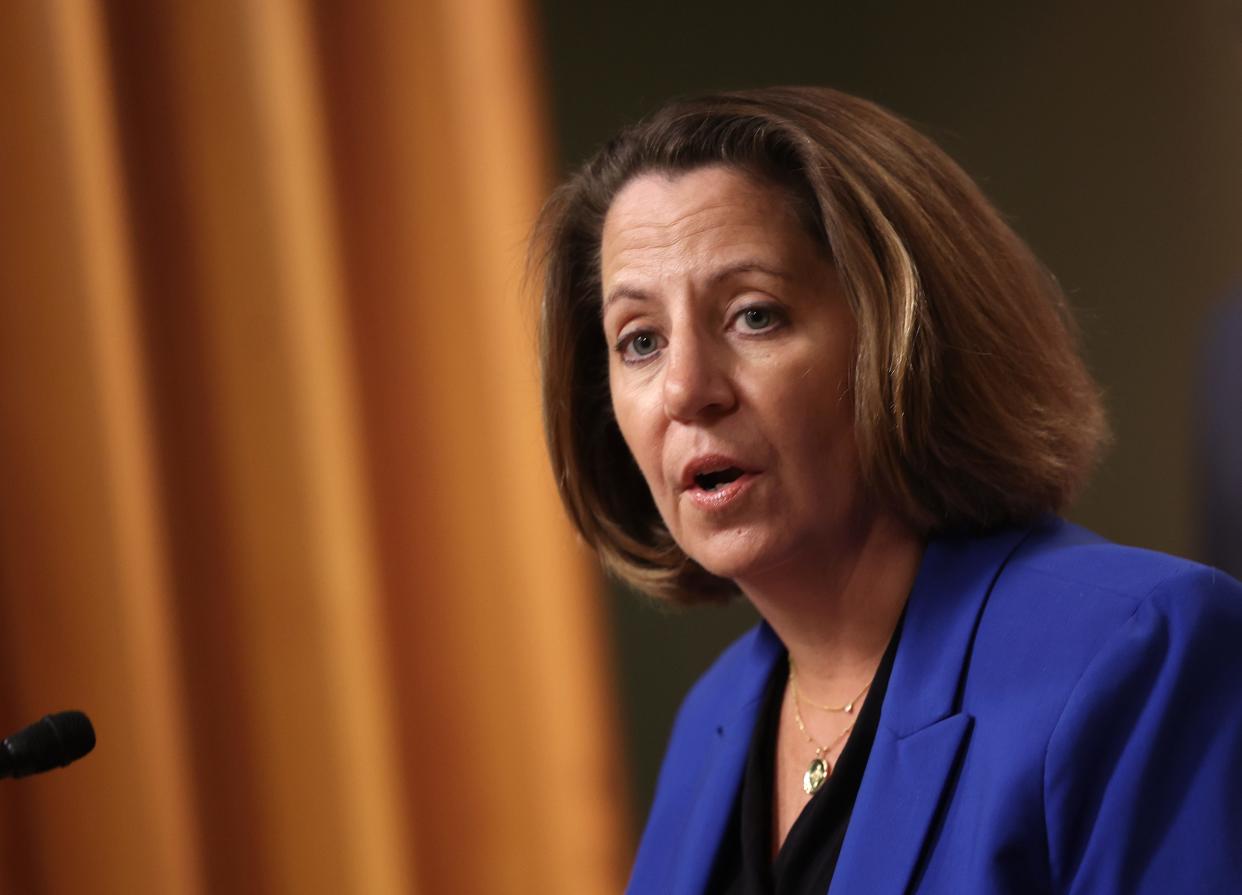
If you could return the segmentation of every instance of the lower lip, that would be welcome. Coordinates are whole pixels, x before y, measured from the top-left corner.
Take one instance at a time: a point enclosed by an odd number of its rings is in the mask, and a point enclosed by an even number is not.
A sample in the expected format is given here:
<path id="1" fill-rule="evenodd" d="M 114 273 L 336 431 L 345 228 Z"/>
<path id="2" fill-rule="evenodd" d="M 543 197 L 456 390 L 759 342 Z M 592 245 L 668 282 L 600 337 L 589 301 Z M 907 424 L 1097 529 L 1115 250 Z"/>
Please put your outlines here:
<path id="1" fill-rule="evenodd" d="M 704 510 L 713 511 L 721 510 L 737 501 L 749 488 L 756 477 L 755 473 L 746 473 L 731 482 L 709 491 L 698 487 L 688 489 L 684 492 L 694 505 Z"/>

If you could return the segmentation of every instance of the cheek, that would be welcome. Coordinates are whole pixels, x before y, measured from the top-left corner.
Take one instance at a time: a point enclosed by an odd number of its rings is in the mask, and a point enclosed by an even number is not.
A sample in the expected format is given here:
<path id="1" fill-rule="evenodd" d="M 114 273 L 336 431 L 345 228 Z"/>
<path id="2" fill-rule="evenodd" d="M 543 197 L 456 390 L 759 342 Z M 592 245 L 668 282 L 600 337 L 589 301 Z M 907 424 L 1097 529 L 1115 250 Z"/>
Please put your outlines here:
<path id="1" fill-rule="evenodd" d="M 633 395 L 613 390 L 611 396 L 613 413 L 622 437 L 648 484 L 654 491 L 661 460 L 659 435 L 655 420 L 648 409 Z"/>
<path id="2" fill-rule="evenodd" d="M 779 433 L 774 439 L 778 452 L 790 458 L 799 457 L 800 473 L 815 478 L 839 469 L 845 460 L 855 458 L 856 448 L 854 437 L 852 400 L 848 393 L 843 394 L 843 383 L 835 377 L 799 376 L 799 387 L 785 393 L 770 407 L 779 413 L 779 419 L 773 421 L 772 428 Z"/>

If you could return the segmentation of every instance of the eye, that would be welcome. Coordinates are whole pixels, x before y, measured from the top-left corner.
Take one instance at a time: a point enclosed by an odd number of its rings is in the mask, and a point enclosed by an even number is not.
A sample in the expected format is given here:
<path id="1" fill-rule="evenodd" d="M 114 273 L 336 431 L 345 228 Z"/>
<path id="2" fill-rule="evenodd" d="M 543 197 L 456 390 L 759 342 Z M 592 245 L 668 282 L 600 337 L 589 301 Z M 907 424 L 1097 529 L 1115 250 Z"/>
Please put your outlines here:
<path id="1" fill-rule="evenodd" d="M 749 308 L 742 313 L 742 319 L 747 327 L 757 330 L 767 328 L 772 322 L 772 316 L 769 310 L 765 308 Z"/>
<path id="2" fill-rule="evenodd" d="M 657 347 L 655 337 L 648 333 L 639 333 L 630 340 L 630 345 L 634 353 L 639 356 L 645 356 L 655 351 Z"/>
<path id="3" fill-rule="evenodd" d="M 744 330 L 753 333 L 765 332 L 778 326 L 783 321 L 779 311 L 774 307 L 767 305 L 752 305 L 742 310 L 735 318 Z"/>
<path id="4" fill-rule="evenodd" d="M 617 342 L 615 349 L 625 363 L 638 363 L 655 354 L 661 346 L 661 339 L 657 334 L 649 331 L 637 331 L 625 335 Z"/>

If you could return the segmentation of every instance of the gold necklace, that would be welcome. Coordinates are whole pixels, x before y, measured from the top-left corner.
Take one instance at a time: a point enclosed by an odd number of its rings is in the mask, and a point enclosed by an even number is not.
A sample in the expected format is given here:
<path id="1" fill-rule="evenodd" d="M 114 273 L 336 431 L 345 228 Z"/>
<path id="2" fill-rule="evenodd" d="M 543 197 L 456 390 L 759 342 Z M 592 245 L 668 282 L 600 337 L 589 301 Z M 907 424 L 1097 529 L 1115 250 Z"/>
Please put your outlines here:
<path id="1" fill-rule="evenodd" d="M 811 737 L 805 726 L 800 712 L 799 695 L 791 661 L 789 683 L 793 699 L 794 716 L 797 727 L 815 751 L 815 755 L 803 776 L 803 790 L 808 795 L 813 795 L 820 790 L 831 774 L 832 770 L 824 756 L 845 739 L 855 726 L 853 720 L 828 746 L 823 746 Z"/>
<path id="2" fill-rule="evenodd" d="M 809 699 L 804 698 L 805 703 L 813 707 L 827 712 L 853 714 L 857 702 L 868 692 L 871 685 L 870 680 L 855 697 L 841 706 L 833 706 L 817 703 Z M 796 668 L 791 657 L 789 663 L 790 667 L 789 680 L 796 688 Z"/>

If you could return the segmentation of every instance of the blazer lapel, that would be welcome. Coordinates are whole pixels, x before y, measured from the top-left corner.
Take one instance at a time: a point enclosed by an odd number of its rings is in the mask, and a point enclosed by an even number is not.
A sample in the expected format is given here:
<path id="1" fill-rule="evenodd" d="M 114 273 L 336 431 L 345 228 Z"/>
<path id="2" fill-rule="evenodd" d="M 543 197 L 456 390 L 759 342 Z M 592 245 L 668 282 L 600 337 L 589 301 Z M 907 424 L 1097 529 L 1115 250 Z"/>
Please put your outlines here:
<path id="1" fill-rule="evenodd" d="M 946 787 L 968 740 L 972 718 L 958 710 L 957 703 L 977 623 L 991 588 L 1004 563 L 1029 530 L 1007 530 L 985 538 L 944 538 L 929 542 L 906 608 L 903 627 L 876 735 L 829 893 L 867 892 L 871 895 L 898 895 L 909 889 Z"/>
<path id="2" fill-rule="evenodd" d="M 719 714 L 714 734 L 704 752 L 697 794 L 680 843 L 674 885 L 670 891 L 676 893 L 701 893 L 706 886 L 743 776 L 745 760 L 765 685 L 774 664 L 783 649 L 779 640 L 765 623 L 760 623 L 754 633 L 746 668 L 738 675 L 736 692 Z"/>

